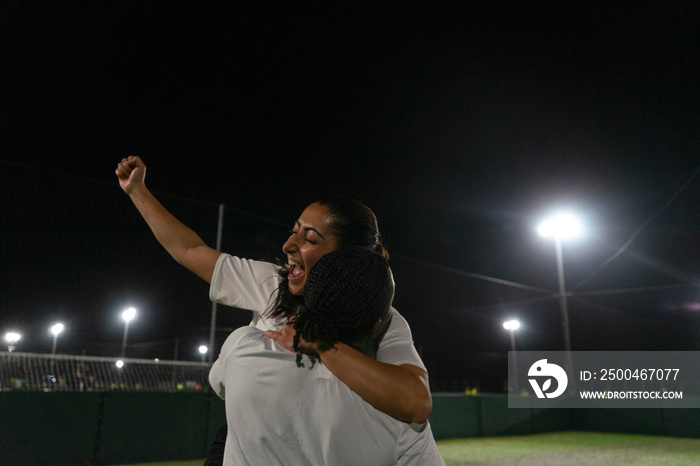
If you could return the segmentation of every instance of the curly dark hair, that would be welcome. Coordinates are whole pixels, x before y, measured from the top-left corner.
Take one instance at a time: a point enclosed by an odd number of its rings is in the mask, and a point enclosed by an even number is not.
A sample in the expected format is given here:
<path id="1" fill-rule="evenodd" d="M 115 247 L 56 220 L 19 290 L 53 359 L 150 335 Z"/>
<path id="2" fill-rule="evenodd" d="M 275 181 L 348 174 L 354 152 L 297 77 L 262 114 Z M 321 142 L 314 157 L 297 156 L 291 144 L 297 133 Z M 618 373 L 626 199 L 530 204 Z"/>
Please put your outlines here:
<path id="1" fill-rule="evenodd" d="M 294 339 L 294 348 L 297 352 L 300 337 L 309 342 L 319 342 L 319 348 L 323 351 L 331 348 L 336 342 L 342 342 L 362 351 L 377 332 L 384 331 L 391 316 L 391 304 L 394 293 L 394 284 L 387 260 L 381 255 L 365 247 L 359 246 L 346 246 L 322 256 L 310 272 L 305 285 L 304 304 L 300 305 L 293 321 L 293 326 L 296 331 Z"/>

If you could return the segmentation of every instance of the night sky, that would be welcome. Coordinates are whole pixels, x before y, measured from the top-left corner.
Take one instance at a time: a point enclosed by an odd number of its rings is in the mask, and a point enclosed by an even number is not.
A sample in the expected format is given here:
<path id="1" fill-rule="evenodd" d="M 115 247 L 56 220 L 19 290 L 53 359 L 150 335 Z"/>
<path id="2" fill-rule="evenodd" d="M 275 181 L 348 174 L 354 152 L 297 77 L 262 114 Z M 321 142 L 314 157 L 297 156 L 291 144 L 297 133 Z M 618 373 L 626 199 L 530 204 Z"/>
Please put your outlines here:
<path id="1" fill-rule="evenodd" d="M 390 254 L 397 285 L 395 307 L 408 319 L 436 390 L 462 389 L 466 385 L 501 389 L 511 340 L 501 325 L 505 318 L 518 316 L 523 326 L 515 336 L 518 350 L 564 350 L 553 241 L 537 236 L 536 224 L 552 209 L 569 208 L 580 215 L 586 234 L 563 245 L 573 350 L 700 350 L 700 95 L 700 6 L 695 2 L 495 2 L 385 3 L 237 2 L 220 7 L 192 2 L 9 2 L 0 4 L 0 334 L 13 329 L 24 334 L 17 351 L 51 352 L 50 324 L 60 319 L 67 325 L 57 347 L 60 353 L 118 356 L 124 327 L 118 312 L 131 305 L 140 311 L 130 327 L 128 357 L 197 360 L 196 346 L 208 341 L 210 309 L 206 284 L 175 263 L 157 243 L 114 177 L 117 161 L 130 154 L 140 155 L 148 166 L 147 185 L 175 215 L 215 246 L 218 203 L 226 204 L 222 250 L 247 257 L 275 260 L 292 225 L 305 206 L 324 193 L 351 195 L 374 209 Z M 219 306 L 219 346 L 230 329 L 249 322 L 250 313 Z"/>

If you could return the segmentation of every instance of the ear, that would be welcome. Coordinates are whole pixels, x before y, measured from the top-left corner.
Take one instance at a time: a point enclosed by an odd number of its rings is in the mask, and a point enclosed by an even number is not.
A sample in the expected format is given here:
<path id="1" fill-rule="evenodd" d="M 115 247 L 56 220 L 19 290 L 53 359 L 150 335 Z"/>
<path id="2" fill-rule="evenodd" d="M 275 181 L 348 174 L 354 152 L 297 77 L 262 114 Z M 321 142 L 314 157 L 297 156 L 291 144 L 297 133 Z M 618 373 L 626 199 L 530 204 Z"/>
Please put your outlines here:
<path id="1" fill-rule="evenodd" d="M 379 319 L 373 326 L 370 335 L 373 337 L 377 334 L 382 327 L 382 319 Z"/>

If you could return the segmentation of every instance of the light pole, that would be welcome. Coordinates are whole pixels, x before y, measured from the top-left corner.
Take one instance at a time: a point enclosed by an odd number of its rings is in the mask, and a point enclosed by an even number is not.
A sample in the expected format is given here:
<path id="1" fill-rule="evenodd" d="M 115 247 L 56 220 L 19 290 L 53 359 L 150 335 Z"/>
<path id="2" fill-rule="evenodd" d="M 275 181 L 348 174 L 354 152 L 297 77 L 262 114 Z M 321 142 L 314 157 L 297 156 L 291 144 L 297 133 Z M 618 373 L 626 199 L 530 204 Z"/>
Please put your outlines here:
<path id="1" fill-rule="evenodd" d="M 512 353 L 513 357 L 514 381 L 514 392 L 517 396 L 519 393 L 519 385 L 518 378 L 517 359 L 514 332 L 516 330 L 521 326 L 518 320 L 510 320 L 503 323 L 503 327 L 507 330 L 509 330 L 510 336 Z"/>
<path id="2" fill-rule="evenodd" d="M 538 232 L 544 237 L 553 237 L 555 242 L 559 290 L 559 300 L 562 317 L 562 324 L 564 333 L 565 349 L 567 354 L 568 376 L 570 383 L 570 387 L 573 388 L 573 368 L 571 352 L 570 332 L 567 297 L 565 285 L 565 280 L 563 264 L 562 244 L 560 240 L 571 238 L 580 234 L 581 230 L 581 226 L 579 222 L 573 215 L 566 213 L 559 213 L 539 225 Z"/>
<path id="3" fill-rule="evenodd" d="M 15 347 L 15 343 L 19 341 L 21 339 L 21 335 L 19 333 L 12 331 L 10 331 L 5 334 L 4 338 L 6 342 L 7 344 L 8 342 L 8 352 L 10 352 L 14 351 Z"/>
<path id="4" fill-rule="evenodd" d="M 198 349 L 202 359 L 202 362 L 205 362 L 205 357 L 208 351 L 208 347 L 204 345 L 200 345 Z"/>
<path id="5" fill-rule="evenodd" d="M 135 308 L 131 307 L 122 312 L 121 316 L 125 323 L 123 338 L 122 348 L 121 353 L 121 358 L 124 358 L 125 354 L 126 345 L 129 325 L 130 321 L 136 317 L 137 312 Z"/>
<path id="6" fill-rule="evenodd" d="M 53 337 L 52 356 L 55 356 L 57 343 L 57 339 L 58 335 L 64 331 L 64 325 L 61 323 L 56 323 L 50 329 L 50 331 L 53 335 Z"/>

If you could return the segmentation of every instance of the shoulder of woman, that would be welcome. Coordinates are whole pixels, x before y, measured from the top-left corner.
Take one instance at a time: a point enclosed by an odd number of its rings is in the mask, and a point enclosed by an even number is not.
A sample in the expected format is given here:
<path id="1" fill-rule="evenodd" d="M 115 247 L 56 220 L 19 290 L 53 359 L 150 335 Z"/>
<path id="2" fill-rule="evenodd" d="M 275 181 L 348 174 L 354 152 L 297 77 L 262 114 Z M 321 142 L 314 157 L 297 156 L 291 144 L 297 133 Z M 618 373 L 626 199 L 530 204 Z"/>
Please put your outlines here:
<path id="1" fill-rule="evenodd" d="M 221 357 L 227 357 L 230 353 L 239 351 L 241 347 L 247 346 L 252 341 L 257 341 L 262 334 L 262 331 L 252 326 L 246 325 L 235 330 L 228 336 L 221 349 Z"/>
<path id="2" fill-rule="evenodd" d="M 222 253 L 218 260 L 218 267 L 226 267 L 236 269 L 243 268 L 247 268 L 251 270 L 263 271 L 268 270 L 275 273 L 279 272 L 280 266 L 270 262 L 245 258 L 226 253 Z"/>
<path id="3" fill-rule="evenodd" d="M 392 317 L 391 327 L 409 327 L 408 323 L 404 317 L 393 307 L 391 309 L 392 313 Z"/>

